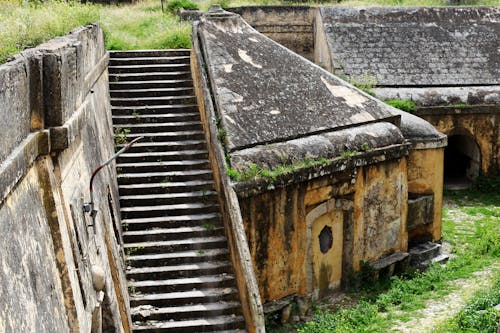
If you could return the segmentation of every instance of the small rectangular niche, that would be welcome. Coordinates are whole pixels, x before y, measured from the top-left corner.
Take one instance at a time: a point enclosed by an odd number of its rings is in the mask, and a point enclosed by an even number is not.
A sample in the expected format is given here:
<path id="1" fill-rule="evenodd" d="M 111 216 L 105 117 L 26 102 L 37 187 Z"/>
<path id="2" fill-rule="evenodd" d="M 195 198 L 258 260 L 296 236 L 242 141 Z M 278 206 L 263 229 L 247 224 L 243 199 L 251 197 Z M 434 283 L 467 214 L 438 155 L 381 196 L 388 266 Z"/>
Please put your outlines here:
<path id="1" fill-rule="evenodd" d="M 422 225 L 427 225 L 433 223 L 434 207 L 434 201 L 433 194 L 424 194 L 408 193 L 408 202 L 407 225 L 407 230 L 411 231 Z"/>

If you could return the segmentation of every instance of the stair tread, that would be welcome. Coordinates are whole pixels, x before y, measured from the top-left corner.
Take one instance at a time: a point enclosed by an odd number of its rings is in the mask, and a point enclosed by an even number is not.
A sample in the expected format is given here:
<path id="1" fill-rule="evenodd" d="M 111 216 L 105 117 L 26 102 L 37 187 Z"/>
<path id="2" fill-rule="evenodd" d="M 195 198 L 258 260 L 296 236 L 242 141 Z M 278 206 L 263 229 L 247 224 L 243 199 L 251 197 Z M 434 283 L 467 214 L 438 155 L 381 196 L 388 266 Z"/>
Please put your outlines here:
<path id="1" fill-rule="evenodd" d="M 186 209 L 201 208 L 217 206 L 219 205 L 212 203 L 206 203 L 194 202 L 192 203 L 182 203 L 166 205 L 139 206 L 126 207 L 122 207 L 119 211 L 126 212 L 146 211 L 157 210 L 163 210 Z"/>
<path id="2" fill-rule="evenodd" d="M 173 193 L 151 194 L 142 194 L 128 195 L 120 196 L 120 200 L 124 200 L 141 199 L 145 200 L 148 199 L 152 199 L 175 198 L 180 198 L 206 196 L 212 196 L 217 195 L 215 191 L 210 190 L 208 191 L 201 191 L 183 192 Z"/>
<path id="3" fill-rule="evenodd" d="M 208 243 L 226 241 L 228 239 L 224 236 L 210 236 L 208 237 L 200 237 L 190 238 L 178 240 L 158 241 L 148 242 L 128 243 L 124 244 L 124 248 L 139 248 L 154 247 L 158 246 L 158 247 L 178 245 L 185 244 L 195 244 Z"/>
<path id="4" fill-rule="evenodd" d="M 188 112 L 184 113 L 179 113 L 157 114 L 153 114 L 155 113 L 150 114 L 128 115 L 113 115 L 112 118 L 117 120 L 120 119 L 131 119 L 136 120 L 146 118 L 175 118 L 193 116 L 199 116 L 199 112 Z"/>
<path id="5" fill-rule="evenodd" d="M 117 124 L 112 127 L 116 128 L 131 128 L 152 127 L 171 126 L 192 125 L 201 125 L 201 121 L 180 121 L 176 122 L 163 122 L 145 123 L 141 123 L 121 124 Z"/>
<path id="6" fill-rule="evenodd" d="M 119 178 L 144 177 L 151 177 L 174 176 L 182 176 L 207 174 L 212 173 L 211 169 L 206 169 L 208 170 L 193 170 L 171 171 L 160 172 L 138 173 L 127 173 L 119 174 L 118 177 Z"/>
<path id="7" fill-rule="evenodd" d="M 241 306 L 238 303 L 233 301 L 218 301 L 218 302 L 198 304 L 187 305 L 166 307 L 153 307 L 150 311 L 154 313 L 162 313 L 167 314 L 181 312 L 197 312 L 209 310 L 222 310 Z M 132 314 L 137 313 L 145 308 L 151 308 L 151 306 L 140 305 L 131 309 Z"/>
<path id="8" fill-rule="evenodd" d="M 136 294 L 132 293 L 129 297 L 133 300 L 164 300 L 181 298 L 198 297 L 208 297 L 225 295 L 237 293 L 237 288 L 226 287 L 228 288 L 210 288 L 197 290 L 183 291 L 179 291 L 167 293 L 143 294 Z"/>
<path id="9" fill-rule="evenodd" d="M 204 181 L 200 180 L 192 180 L 194 181 L 177 182 L 155 183 L 126 184 L 119 185 L 119 189 L 145 189 L 158 188 L 187 187 L 205 185 L 210 185 L 214 184 L 214 180 L 208 180 Z"/>
<path id="10" fill-rule="evenodd" d="M 170 147 L 175 146 L 185 146 L 203 144 L 205 143 L 205 140 L 178 140 L 180 141 L 168 142 L 139 142 L 135 143 L 133 147 L 137 147 L 152 148 L 162 146 L 166 146 Z M 118 144 L 117 146 L 118 148 L 123 147 L 127 144 Z M 178 151 L 180 150 L 175 150 Z"/>
<path id="11" fill-rule="evenodd" d="M 166 137 L 170 136 L 189 135 L 203 134 L 205 133 L 201 130 L 193 130 L 189 131 L 185 131 L 165 132 L 143 133 L 133 133 L 127 134 L 128 138 L 144 136 L 145 137 L 151 137 L 166 136 Z"/>
<path id="12" fill-rule="evenodd" d="M 143 260 L 156 260 L 163 259 L 180 258 L 203 257 L 209 257 L 224 254 L 229 254 L 229 250 L 225 248 L 220 248 L 216 249 L 204 249 L 202 254 L 196 250 L 188 251 L 184 251 L 168 253 L 163 253 L 143 255 L 128 255 L 127 258 L 129 260 L 136 260 L 134 261 Z"/>
<path id="13" fill-rule="evenodd" d="M 155 274 L 153 273 L 166 272 L 191 271 L 197 270 L 212 269 L 224 267 L 230 267 L 232 263 L 228 260 L 224 261 L 215 261 L 195 263 L 183 264 L 167 266 L 140 267 L 134 267 L 127 269 L 126 273 L 129 274 L 148 273 Z"/>
<path id="14" fill-rule="evenodd" d="M 112 56 L 111 55 L 111 59 L 123 61 L 127 61 L 144 60 L 158 60 L 156 59 L 165 60 L 181 60 L 186 59 L 186 60 L 190 59 L 190 56 L 169 56 L 149 57 L 140 57 L 120 58 L 112 58 Z"/>
<path id="15" fill-rule="evenodd" d="M 189 233 L 193 232 L 197 232 L 210 231 L 203 227 L 199 227 L 193 226 L 195 227 L 189 227 L 167 228 L 159 228 L 151 229 L 140 231 L 127 231 L 122 234 L 125 236 L 134 236 L 147 235 L 166 234 Z M 210 230 L 218 230 L 224 228 L 221 226 L 213 226 L 213 229 Z"/>
<path id="16" fill-rule="evenodd" d="M 150 75 L 160 75 L 164 74 L 173 75 L 181 74 L 179 75 L 186 74 L 190 74 L 190 71 L 167 71 L 165 72 L 153 72 L 133 73 L 109 73 L 110 78 L 111 77 L 130 77 L 128 76 L 135 77 L 142 77 Z"/>
<path id="17" fill-rule="evenodd" d="M 126 65 L 122 65 L 124 64 L 118 65 L 111 65 L 107 67 L 110 69 L 133 69 L 154 68 L 159 68 L 180 67 L 188 67 L 191 65 L 188 63 L 169 63 L 165 64 L 150 64 L 132 65 L 134 64 Z"/>
<path id="18" fill-rule="evenodd" d="M 113 102 L 124 101 L 151 101 L 155 100 L 156 102 L 157 100 L 174 99 L 195 98 L 195 96 L 191 94 L 186 94 L 188 95 L 178 95 L 160 96 L 140 97 L 114 97 L 110 98 L 111 105 Z"/>
<path id="19" fill-rule="evenodd" d="M 144 162 L 131 162 L 119 163 L 118 162 L 117 167 L 124 168 L 153 166 L 189 166 L 201 164 L 206 164 L 210 162 L 206 159 L 192 159 L 190 160 L 170 161 L 166 160 L 166 161 Z"/>
<path id="20" fill-rule="evenodd" d="M 222 324 L 241 322 L 245 320 L 242 316 L 230 315 L 225 316 L 217 316 L 206 318 L 172 321 L 145 321 L 140 324 L 133 323 L 133 331 L 138 330 L 155 328 L 159 329 L 176 328 L 183 328 L 193 326 L 195 326 L 224 325 Z"/>
<path id="21" fill-rule="evenodd" d="M 174 156 L 179 155 L 179 158 L 185 159 L 186 157 L 183 155 L 189 155 L 206 154 L 209 152 L 206 150 L 184 150 L 182 151 L 178 151 L 156 152 L 151 152 L 129 153 L 122 153 L 119 158 L 123 158 L 144 157 L 155 157 L 170 156 Z"/>
<path id="22" fill-rule="evenodd" d="M 207 213 L 203 214 L 187 214 L 174 216 L 158 217 L 150 217 L 136 218 L 122 219 L 122 224 L 133 223 L 148 223 L 153 222 L 186 221 L 197 221 L 211 219 L 215 219 L 220 218 L 220 214 L 216 213 Z"/>
<path id="23" fill-rule="evenodd" d="M 145 110 L 172 109 L 180 109 L 193 108 L 197 107 L 197 104 L 193 104 L 189 103 L 190 104 L 178 104 L 158 105 L 154 105 L 132 106 L 113 106 L 111 107 L 112 111 L 115 110 L 125 110 L 129 109 L 134 111 L 141 110 Z"/>

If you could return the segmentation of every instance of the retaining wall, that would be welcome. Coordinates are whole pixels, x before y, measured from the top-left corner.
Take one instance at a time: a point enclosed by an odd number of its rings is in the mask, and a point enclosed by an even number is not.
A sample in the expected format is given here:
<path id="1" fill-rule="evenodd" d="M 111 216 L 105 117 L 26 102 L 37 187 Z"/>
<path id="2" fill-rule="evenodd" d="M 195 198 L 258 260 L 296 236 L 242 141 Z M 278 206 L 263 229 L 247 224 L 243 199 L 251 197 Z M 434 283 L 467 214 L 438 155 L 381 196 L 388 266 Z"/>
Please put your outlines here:
<path id="1" fill-rule="evenodd" d="M 3 236 L 0 240 L 0 289 L 0 332 L 96 332 L 101 331 L 130 332 L 130 320 L 121 246 L 121 232 L 115 168 L 109 167 L 100 172 L 93 184 L 98 212 L 95 225 L 82 208 L 84 203 L 89 201 L 89 182 L 92 171 L 113 154 L 112 124 L 109 100 L 107 67 L 108 55 L 104 47 L 103 32 L 99 26 L 90 25 L 75 30 L 68 35 L 53 40 L 15 56 L 13 60 L 0 66 L 0 130 L 2 137 L 0 149 L 0 230 Z"/>

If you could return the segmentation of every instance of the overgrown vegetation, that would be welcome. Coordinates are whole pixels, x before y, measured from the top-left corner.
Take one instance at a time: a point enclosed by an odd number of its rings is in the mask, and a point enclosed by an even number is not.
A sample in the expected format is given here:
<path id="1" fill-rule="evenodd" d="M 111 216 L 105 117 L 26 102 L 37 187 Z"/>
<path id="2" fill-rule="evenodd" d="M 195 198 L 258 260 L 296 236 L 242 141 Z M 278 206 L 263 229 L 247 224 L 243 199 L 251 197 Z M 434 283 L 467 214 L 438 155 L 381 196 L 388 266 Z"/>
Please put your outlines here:
<path id="1" fill-rule="evenodd" d="M 387 104 L 406 112 L 413 113 L 416 109 L 416 105 L 414 101 L 409 100 L 391 99 L 393 100 L 389 100 L 383 101 Z"/>
<path id="2" fill-rule="evenodd" d="M 195 10 L 199 9 L 199 6 L 195 3 L 189 0 L 172 0 L 167 3 L 167 10 L 170 12 L 174 14 L 180 9 Z"/>
<path id="3" fill-rule="evenodd" d="M 307 158 L 292 164 L 286 165 L 282 164 L 272 169 L 263 168 L 255 164 L 251 164 L 244 170 L 240 171 L 233 169 L 228 169 L 227 173 L 232 180 L 237 181 L 243 181 L 255 179 L 261 179 L 274 180 L 281 176 L 289 174 L 305 168 L 322 165 L 326 165 L 331 163 L 332 159 L 322 158 L 313 159 L 311 158 Z"/>
<path id="4" fill-rule="evenodd" d="M 113 5 L 106 6 L 80 2 L 75 0 L 48 0 L 44 1 L 32 0 L 0 0 L 0 63 L 4 62 L 13 55 L 27 48 L 36 46 L 57 36 L 65 35 L 76 27 L 90 23 L 100 23 L 106 34 L 106 47 L 112 50 L 141 49 L 189 48 L 191 44 L 190 38 L 191 28 L 190 23 L 181 21 L 172 12 L 179 8 L 195 8 L 199 6 L 200 10 L 206 11 L 212 4 L 219 3 L 223 8 L 250 5 L 314 5 L 320 4 L 339 5 L 338 1 L 313 1 L 307 2 L 276 0 L 201 0 L 194 3 L 189 0 L 173 0 L 168 4 L 170 11 L 162 13 L 160 0 L 145 0 L 121 6 Z M 449 5 L 449 0 L 345 0 L 339 4 L 344 5 L 363 6 L 367 5 L 392 6 L 410 6 L 419 5 L 436 6 Z M 474 0 L 463 3 L 463 5 L 500 5 L 500 0 Z M 357 87 L 371 94 L 369 84 L 361 83 Z"/>
<path id="5" fill-rule="evenodd" d="M 123 6 L 107 6 L 92 4 L 83 4 L 75 0 L 63 1 L 55 0 L 41 2 L 37 1 L 5 0 L 0 2 L 0 63 L 4 62 L 13 55 L 27 48 L 36 46 L 57 36 L 61 36 L 66 34 L 76 27 L 90 23 L 99 23 L 103 27 L 106 37 L 106 47 L 111 50 L 136 49 L 190 48 L 191 43 L 190 37 L 191 29 L 189 22 L 183 22 L 177 17 L 170 13 L 162 13 L 159 1 L 149 0 Z"/>
<path id="6" fill-rule="evenodd" d="M 494 266 L 492 273 L 493 290 L 483 290 L 470 299 L 458 314 L 443 323 L 434 325 L 437 333 L 450 332 L 495 332 L 494 328 L 499 318 L 493 307 L 500 302 L 500 235 L 498 228 L 500 217 L 500 191 L 484 192 L 481 183 L 486 183 L 486 180 L 481 180 L 474 189 L 460 192 L 446 193 L 443 214 L 443 240 L 452 244 L 454 257 L 445 266 L 437 265 L 431 266 L 426 272 L 410 271 L 401 276 L 378 281 L 369 281 L 371 274 L 358 275 L 360 282 L 354 285 L 362 286 L 351 291 L 350 296 L 359 300 L 358 304 L 348 309 L 342 309 L 336 312 L 319 308 L 315 311 L 313 321 L 276 328 L 270 327 L 270 332 L 289 332 L 297 329 L 299 333 L 348 332 L 390 332 L 396 322 L 401 322 L 403 328 L 405 322 L 409 321 L 416 312 L 426 306 L 426 302 L 432 299 L 439 299 L 456 290 L 455 280 L 460 279 L 473 279 L 475 272 Z M 465 223 L 469 226 L 470 232 L 463 233 Z M 490 183 L 498 183 L 498 180 L 490 179 Z"/>

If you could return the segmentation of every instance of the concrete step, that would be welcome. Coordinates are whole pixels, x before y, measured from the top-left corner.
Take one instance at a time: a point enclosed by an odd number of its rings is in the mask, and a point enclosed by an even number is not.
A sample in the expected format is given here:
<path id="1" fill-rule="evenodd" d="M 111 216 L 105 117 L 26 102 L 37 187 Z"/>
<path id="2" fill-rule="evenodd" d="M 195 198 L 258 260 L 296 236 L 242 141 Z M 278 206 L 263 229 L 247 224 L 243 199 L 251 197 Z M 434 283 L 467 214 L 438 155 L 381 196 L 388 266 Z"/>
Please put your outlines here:
<path id="1" fill-rule="evenodd" d="M 208 150 L 180 150 L 182 151 L 156 152 L 127 153 L 121 154 L 117 161 L 119 163 L 133 163 L 142 162 L 165 161 L 180 161 L 197 160 L 208 159 Z"/>
<path id="2" fill-rule="evenodd" d="M 132 133 L 126 134 L 127 142 L 132 140 L 138 137 L 142 136 L 143 138 L 139 143 L 164 142 L 174 142 L 192 140 L 202 140 L 206 137 L 202 130 L 188 130 L 186 131 L 167 132 L 151 133 Z"/>
<path id="3" fill-rule="evenodd" d="M 208 190 L 210 191 L 194 191 L 188 192 L 168 193 L 152 194 L 146 191 L 144 194 L 126 195 L 120 196 L 120 207 L 137 206 L 142 206 L 154 204 L 155 205 L 173 204 L 195 202 L 209 203 L 207 202 L 217 203 L 217 193 L 214 191 Z"/>
<path id="4" fill-rule="evenodd" d="M 126 270 L 127 279 L 136 281 L 145 280 L 158 280 L 167 279 L 184 278 L 227 273 L 231 272 L 231 261 L 211 261 L 209 262 L 187 263 L 172 266 L 142 267 L 136 268 L 134 267 Z"/>
<path id="5" fill-rule="evenodd" d="M 139 114 L 160 114 L 175 113 L 198 112 L 198 108 L 195 102 L 191 104 L 180 104 L 158 105 L 153 105 L 131 106 L 112 106 L 112 112 L 113 116 L 120 115 L 131 115 L 133 116 Z"/>
<path id="6" fill-rule="evenodd" d="M 227 239 L 223 236 L 213 236 L 209 237 L 202 237 L 168 241 L 146 242 L 132 243 L 124 244 L 124 247 L 128 255 L 140 255 L 160 253 L 170 253 L 187 251 L 192 250 L 199 250 L 214 249 L 227 248 Z"/>
<path id="7" fill-rule="evenodd" d="M 229 260 L 229 251 L 226 249 L 209 249 L 205 250 L 197 250 L 180 252 L 143 255 L 129 255 L 126 260 L 127 264 L 134 268 L 153 266 L 167 266 L 184 264 L 189 263 L 194 263 L 214 261 L 224 261 Z M 204 282 L 197 277 L 195 282 L 190 280 L 190 286 L 193 282 L 197 285 Z M 144 284 L 134 283 L 134 287 L 147 287 Z M 179 281 L 175 280 L 175 285 L 186 281 Z M 158 285 L 150 281 L 154 286 L 159 287 Z M 222 278 L 221 276 L 217 275 L 218 280 Z M 185 287 L 191 289 L 196 287 Z M 152 287 L 152 285 L 148 285 L 147 286 Z"/>
<path id="8" fill-rule="evenodd" d="M 108 71 L 110 74 L 121 73 L 152 73 L 156 72 L 183 71 L 189 71 L 190 67 L 190 63 L 169 63 L 165 64 L 146 64 L 134 65 L 130 64 L 122 65 L 111 65 L 108 67 Z"/>
<path id="9" fill-rule="evenodd" d="M 170 216 L 192 214 L 198 214 L 210 212 L 218 212 L 219 206 L 213 203 L 185 203 L 181 204 L 161 205 L 147 206 L 122 207 L 120 210 L 123 219 L 128 219 L 146 217 L 153 217 Z"/>
<path id="10" fill-rule="evenodd" d="M 127 124 L 161 123 L 164 122 L 177 122 L 196 121 L 200 122 L 200 116 L 198 112 L 175 113 L 159 114 L 141 114 L 137 112 L 132 115 L 116 115 L 112 117 L 114 125 Z"/>
<path id="11" fill-rule="evenodd" d="M 184 56 L 168 56 L 164 57 L 160 56 L 146 57 L 141 57 L 119 58 L 110 58 L 110 66 L 127 65 L 139 65 L 158 64 L 162 64 L 185 63 L 190 63 L 190 56 Z"/>
<path id="12" fill-rule="evenodd" d="M 143 142 L 140 141 L 134 144 L 126 153 L 138 153 L 145 152 L 143 153 L 154 152 L 170 152 L 175 151 L 177 152 L 193 150 L 206 150 L 206 143 L 203 138 L 196 140 L 181 140 L 173 142 L 153 142 L 149 141 Z M 122 148 L 126 144 L 118 144 L 116 148 Z"/>
<path id="13" fill-rule="evenodd" d="M 116 90 L 137 89 L 159 89 L 164 88 L 187 87 L 192 87 L 193 85 L 191 78 L 186 78 L 182 79 L 157 80 L 141 81 L 129 81 L 123 80 L 119 82 L 110 82 L 110 91 Z"/>
<path id="14" fill-rule="evenodd" d="M 210 180 L 214 177 L 211 170 L 189 170 L 187 171 L 156 172 L 140 173 L 126 173 L 118 174 L 118 181 L 119 185 L 137 184 L 156 183 L 183 182 L 191 181 Z"/>
<path id="15" fill-rule="evenodd" d="M 190 56 L 190 49 L 160 49 L 158 50 L 125 50 L 115 51 L 113 50 L 109 51 L 110 59 L 121 58 L 134 58 L 157 57 L 163 57 L 186 56 Z"/>
<path id="16" fill-rule="evenodd" d="M 410 257 L 410 264 L 415 266 L 422 262 L 430 260 L 435 257 L 439 256 L 441 249 L 441 245 L 436 243 L 430 242 L 425 242 L 412 247 L 409 249 Z"/>
<path id="17" fill-rule="evenodd" d="M 139 89 L 116 89 L 110 90 L 110 98 L 139 97 L 156 97 L 167 96 L 190 95 L 194 95 L 194 91 L 192 87 L 187 86 L 185 87 L 157 88 Z"/>
<path id="18" fill-rule="evenodd" d="M 172 240 L 176 240 L 199 237 L 222 236 L 224 235 L 224 227 L 220 224 L 216 225 L 212 224 L 208 224 L 203 226 L 181 227 L 175 228 L 162 228 L 133 231 L 126 231 L 123 233 L 124 243 L 143 242 L 150 242 Z"/>
<path id="19" fill-rule="evenodd" d="M 203 129 L 200 121 L 188 121 L 184 122 L 172 122 L 150 123 L 123 124 L 118 124 L 113 126 L 115 131 L 122 131 L 126 129 L 132 133 L 150 133 L 167 132 L 190 131 L 200 131 Z"/>
<path id="20" fill-rule="evenodd" d="M 198 319 L 203 317 L 224 315 L 241 314 L 241 307 L 239 303 L 232 301 L 222 301 L 213 303 L 186 305 L 187 306 L 167 307 L 154 308 L 147 306 L 139 306 L 131 309 L 132 319 L 133 321 L 142 320 L 162 320 L 166 321 L 175 320 Z"/>
<path id="21" fill-rule="evenodd" d="M 196 290 L 181 292 L 146 294 L 131 294 L 130 299 L 131 307 L 134 307 L 142 305 L 151 305 L 161 307 L 176 305 L 182 305 L 210 303 L 218 301 L 231 301 L 237 299 L 237 290 L 234 288 L 210 288 L 208 289 Z"/>
<path id="22" fill-rule="evenodd" d="M 204 159 L 205 160 L 195 160 L 173 161 L 146 162 L 126 163 L 121 163 L 117 164 L 117 171 L 120 173 L 144 173 L 149 172 L 172 171 L 201 170 L 210 170 L 210 164 L 208 160 Z"/>
<path id="23" fill-rule="evenodd" d="M 196 104 L 196 97 L 191 94 L 189 95 L 170 96 L 152 97 L 141 97 L 119 98 L 111 98 L 110 101 L 112 106 L 142 106 L 149 105 L 147 106 L 156 105 L 161 105 L 184 104 Z"/>
<path id="24" fill-rule="evenodd" d="M 155 228 L 170 227 L 172 228 L 177 227 L 183 227 L 202 226 L 205 224 L 217 224 L 221 222 L 219 213 L 204 213 L 200 214 L 191 214 L 175 216 L 168 216 L 144 218 L 126 219 L 122 219 L 122 224 L 127 231 L 144 230 Z"/>
<path id="25" fill-rule="evenodd" d="M 109 80 L 111 83 L 127 81 L 148 81 L 169 80 L 192 79 L 190 71 L 172 71 L 168 72 L 160 72 L 138 73 L 123 73 L 109 74 Z"/>
<path id="26" fill-rule="evenodd" d="M 165 181 L 158 183 L 147 183 L 125 184 L 119 186 L 120 195 L 132 195 L 155 194 L 180 193 L 186 192 L 199 191 L 210 191 L 214 189 L 214 184 L 213 180 L 207 179 L 209 180 L 202 180 L 182 181 L 178 182 L 174 181 Z"/>
<path id="27" fill-rule="evenodd" d="M 233 330 L 231 332 L 243 332 L 244 322 L 244 318 L 241 316 L 230 315 L 232 316 L 219 316 L 200 319 L 173 321 L 147 321 L 133 324 L 133 332 L 148 333 L 166 333 L 171 332 L 180 333 L 209 332 L 216 333 L 220 330 L 225 330 L 222 332 L 228 332 L 227 330 Z"/>

